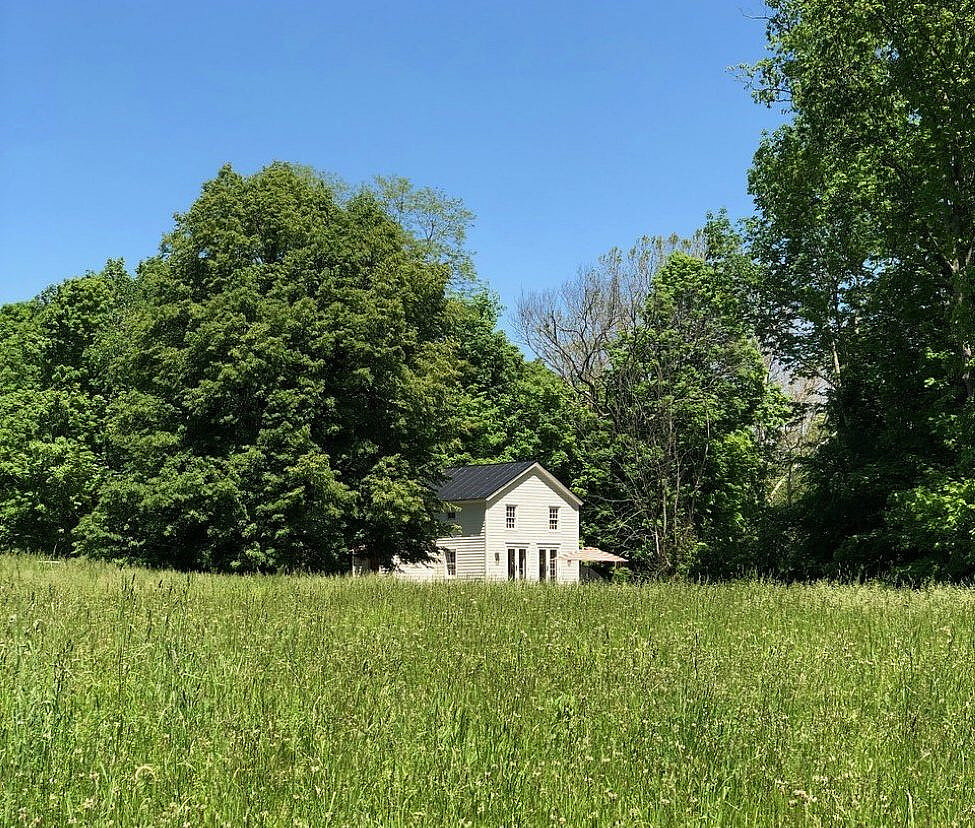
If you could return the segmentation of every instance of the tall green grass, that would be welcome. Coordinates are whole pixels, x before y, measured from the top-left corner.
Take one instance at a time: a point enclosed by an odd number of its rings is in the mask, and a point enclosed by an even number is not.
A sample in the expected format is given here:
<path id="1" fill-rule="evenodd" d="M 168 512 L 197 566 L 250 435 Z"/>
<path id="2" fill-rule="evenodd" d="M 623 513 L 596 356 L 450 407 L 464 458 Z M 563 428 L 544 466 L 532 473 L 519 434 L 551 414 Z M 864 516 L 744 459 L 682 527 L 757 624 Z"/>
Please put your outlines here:
<path id="1" fill-rule="evenodd" d="M 763 584 L 558 587 L 455 583 L 422 587 L 384 579 L 190 576 L 7 556 L 0 561 L 0 819 L 2 825 L 396 825 L 973 824 L 975 813 L 975 596 L 959 588 L 900 591 L 876 587 L 784 586 Z"/>

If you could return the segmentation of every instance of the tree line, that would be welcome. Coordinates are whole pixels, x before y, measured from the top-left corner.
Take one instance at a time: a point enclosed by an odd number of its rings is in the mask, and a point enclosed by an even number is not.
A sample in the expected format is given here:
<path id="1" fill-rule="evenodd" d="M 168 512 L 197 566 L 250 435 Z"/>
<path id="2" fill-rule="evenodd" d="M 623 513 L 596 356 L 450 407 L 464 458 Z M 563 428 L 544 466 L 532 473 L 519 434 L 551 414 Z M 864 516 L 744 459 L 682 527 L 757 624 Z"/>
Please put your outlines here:
<path id="1" fill-rule="evenodd" d="M 613 249 L 557 288 L 523 294 L 512 316 L 531 359 L 499 329 L 499 301 L 477 277 L 465 239 L 473 217 L 458 198 L 394 177 L 355 188 L 304 167 L 276 162 L 250 177 L 224 167 L 163 238 L 159 252 L 130 274 L 119 261 L 0 310 L 0 543 L 9 548 L 217 571 L 344 571 L 352 549 L 382 561 L 427 556 L 442 529 L 431 490 L 445 466 L 458 463 L 538 459 L 582 496 L 584 540 L 630 558 L 637 573 L 694 577 L 880 577 L 898 580 L 969 579 L 975 571 L 975 84 L 975 5 L 966 2 L 771 0 L 766 21 L 768 55 L 741 72 L 758 102 L 787 112 L 786 125 L 762 138 L 748 176 L 756 213 L 736 226 L 720 211 L 690 238 L 646 237 L 627 250 Z"/>

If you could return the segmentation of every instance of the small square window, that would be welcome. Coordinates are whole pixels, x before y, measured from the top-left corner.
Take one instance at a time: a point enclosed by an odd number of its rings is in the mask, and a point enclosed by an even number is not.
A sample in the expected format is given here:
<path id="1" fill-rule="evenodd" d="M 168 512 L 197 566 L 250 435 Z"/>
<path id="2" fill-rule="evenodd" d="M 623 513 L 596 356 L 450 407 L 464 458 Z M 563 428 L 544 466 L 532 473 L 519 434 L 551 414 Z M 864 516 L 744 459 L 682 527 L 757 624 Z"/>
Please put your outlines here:
<path id="1" fill-rule="evenodd" d="M 448 511 L 446 514 L 446 519 L 449 520 L 456 520 L 457 515 L 457 511 Z"/>
<path id="2" fill-rule="evenodd" d="M 549 530 L 558 530 L 559 507 L 555 506 L 553 507 L 549 507 Z"/>
<path id="3" fill-rule="evenodd" d="M 456 550 L 448 549 L 444 551 L 444 555 L 446 568 L 446 573 L 448 577 L 456 577 Z"/>
<path id="4" fill-rule="evenodd" d="M 506 529 L 514 529 L 516 526 L 516 505 L 506 505 Z"/>

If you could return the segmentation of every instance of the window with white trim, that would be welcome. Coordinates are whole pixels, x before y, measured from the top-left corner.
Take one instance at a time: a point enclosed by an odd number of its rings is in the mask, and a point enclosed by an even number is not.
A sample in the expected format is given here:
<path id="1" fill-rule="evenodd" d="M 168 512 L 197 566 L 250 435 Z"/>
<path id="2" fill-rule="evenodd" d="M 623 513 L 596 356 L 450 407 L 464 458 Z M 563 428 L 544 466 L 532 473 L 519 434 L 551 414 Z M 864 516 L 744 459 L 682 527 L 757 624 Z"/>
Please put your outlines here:
<path id="1" fill-rule="evenodd" d="M 456 550 L 450 549 L 446 549 L 444 552 L 444 556 L 446 568 L 446 573 L 448 577 L 456 577 Z"/>
<path id="2" fill-rule="evenodd" d="M 512 529 L 516 528 L 516 505 L 506 505 L 506 529 Z"/>
<path id="3" fill-rule="evenodd" d="M 559 512 L 559 506 L 549 506 L 549 530 L 558 530 Z"/>

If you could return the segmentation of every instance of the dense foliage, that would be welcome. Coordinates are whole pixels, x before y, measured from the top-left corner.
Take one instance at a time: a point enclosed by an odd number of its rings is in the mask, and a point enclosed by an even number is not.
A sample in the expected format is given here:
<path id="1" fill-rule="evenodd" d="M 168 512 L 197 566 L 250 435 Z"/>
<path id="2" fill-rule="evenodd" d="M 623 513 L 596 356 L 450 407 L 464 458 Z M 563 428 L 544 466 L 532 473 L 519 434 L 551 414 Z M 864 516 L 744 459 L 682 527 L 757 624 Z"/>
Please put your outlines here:
<path id="1" fill-rule="evenodd" d="M 740 293 L 728 268 L 676 252 L 656 274 L 637 325 L 619 336 L 612 346 L 606 373 L 601 377 L 596 435 L 604 456 L 599 484 L 590 488 L 595 528 L 608 543 L 658 572 L 723 575 L 744 571 L 752 564 L 769 473 L 768 435 L 775 432 L 787 415 L 785 399 L 767 382 L 767 370 L 742 311 Z"/>
<path id="2" fill-rule="evenodd" d="M 442 414 L 451 373 L 446 327 L 445 270 L 409 252 L 404 232 L 366 195 L 339 206 L 322 183 L 304 179 L 287 166 L 275 165 L 248 179 L 224 169 L 164 240 L 162 255 L 141 265 L 139 281 L 145 300 L 124 322 L 127 346 L 110 367 L 120 389 L 106 420 L 113 470 L 84 529 L 82 552 L 214 568 L 340 568 L 350 549 L 362 546 L 381 558 L 423 555 L 436 528 L 428 482 L 436 476 L 438 455 L 448 434 Z"/>
<path id="3" fill-rule="evenodd" d="M 120 316 L 130 297 L 133 287 L 120 262 L 110 262 L 103 272 L 75 279 L 47 290 L 33 302 L 6 306 L 0 310 L 0 511 L 0 541 L 8 546 L 39 550 L 49 554 L 68 554 L 75 549 L 79 521 L 92 510 L 106 475 L 106 413 L 114 392 L 107 371 L 108 349 L 113 345 Z"/>
<path id="4" fill-rule="evenodd" d="M 570 433 L 581 461 L 571 479 L 587 501 L 583 525 L 586 533 L 603 547 L 628 557 L 642 572 L 721 577 L 753 571 L 762 557 L 764 517 L 778 463 L 778 437 L 791 415 L 790 403 L 770 378 L 747 307 L 753 295 L 758 271 L 724 214 L 712 217 L 693 239 L 642 239 L 630 252 L 610 251 L 599 263 L 559 290 L 530 295 L 521 304 L 519 316 L 525 338 L 562 380 L 575 413 Z"/>
<path id="5" fill-rule="evenodd" d="M 975 6 L 969 2 L 864 0 L 839 5 L 825 0 L 774 0 L 768 27 L 770 56 L 751 70 L 756 97 L 770 104 L 784 104 L 793 118 L 761 144 L 750 176 L 759 211 L 752 228 L 756 254 L 767 267 L 762 293 L 766 344 L 791 371 L 819 381 L 824 437 L 806 458 L 806 488 L 785 518 L 779 562 L 785 572 L 966 578 L 975 575 L 975 359 L 975 101 L 971 91 L 975 82 Z"/>
<path id="6" fill-rule="evenodd" d="M 68 281 L 31 304 L 4 309 L 4 348 L 11 351 L 2 394 L 2 530 L 7 544 L 56 554 L 74 552 L 190 568 L 227 569 L 341 569 L 351 549 L 362 547 L 379 560 L 426 555 L 438 530 L 430 487 L 453 435 L 446 399 L 454 380 L 454 362 L 446 292 L 449 269 L 418 254 L 407 235 L 367 193 L 339 205 L 323 182 L 296 168 L 277 164 L 249 178 L 224 168 L 163 241 L 160 255 L 143 263 L 133 281 L 114 263 L 103 273 Z"/>

